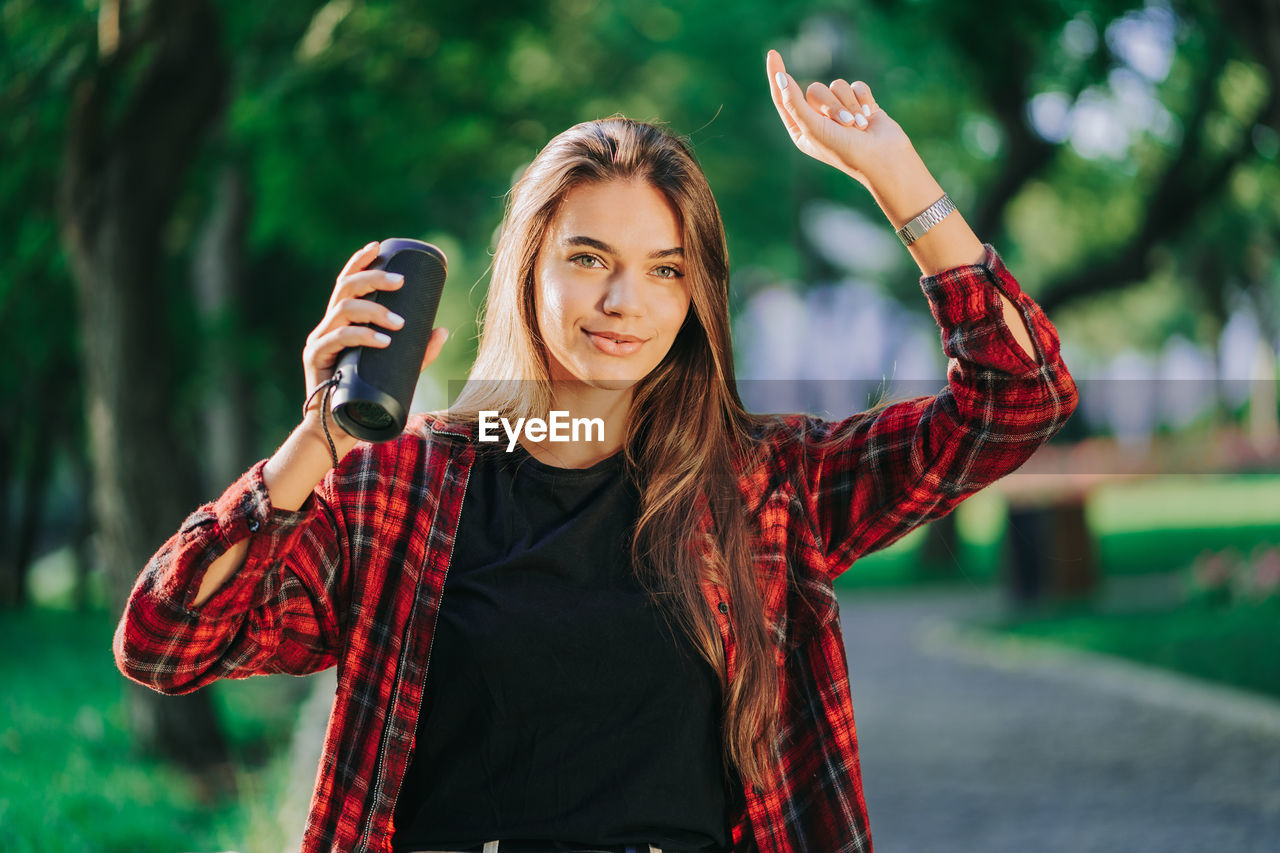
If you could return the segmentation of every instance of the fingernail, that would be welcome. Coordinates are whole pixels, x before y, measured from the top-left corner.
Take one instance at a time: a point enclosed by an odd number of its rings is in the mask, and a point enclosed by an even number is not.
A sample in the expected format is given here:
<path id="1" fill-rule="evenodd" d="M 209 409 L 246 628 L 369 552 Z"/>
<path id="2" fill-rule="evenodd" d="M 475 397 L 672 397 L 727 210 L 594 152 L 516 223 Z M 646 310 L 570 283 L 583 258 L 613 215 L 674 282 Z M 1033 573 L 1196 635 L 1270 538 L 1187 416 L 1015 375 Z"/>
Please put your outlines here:
<path id="1" fill-rule="evenodd" d="M 838 115 L 839 122 L 846 124 L 853 121 L 854 115 L 847 110 L 841 110 Z"/>
<path id="2" fill-rule="evenodd" d="M 863 115 L 869 117 L 871 113 L 871 109 L 869 105 L 863 103 L 862 107 L 862 111 Z"/>
<path id="3" fill-rule="evenodd" d="M 391 339 L 389 335 L 384 333 L 378 332 L 375 335 L 375 339 L 380 343 L 389 343 Z"/>
<path id="4" fill-rule="evenodd" d="M 787 78 L 785 72 L 777 72 L 775 76 L 779 88 L 784 90 L 787 88 L 788 84 Z"/>
<path id="5" fill-rule="evenodd" d="M 853 116 L 854 123 L 860 128 L 866 128 L 868 124 L 867 119 L 861 114 Z"/>
<path id="6" fill-rule="evenodd" d="M 404 324 L 404 317 L 394 313 L 389 313 L 388 319 L 388 323 L 398 328 Z"/>
<path id="7" fill-rule="evenodd" d="M 395 274 L 393 273 L 388 275 L 389 280 L 393 282 L 398 284 L 403 283 L 405 277 L 401 274 Z"/>

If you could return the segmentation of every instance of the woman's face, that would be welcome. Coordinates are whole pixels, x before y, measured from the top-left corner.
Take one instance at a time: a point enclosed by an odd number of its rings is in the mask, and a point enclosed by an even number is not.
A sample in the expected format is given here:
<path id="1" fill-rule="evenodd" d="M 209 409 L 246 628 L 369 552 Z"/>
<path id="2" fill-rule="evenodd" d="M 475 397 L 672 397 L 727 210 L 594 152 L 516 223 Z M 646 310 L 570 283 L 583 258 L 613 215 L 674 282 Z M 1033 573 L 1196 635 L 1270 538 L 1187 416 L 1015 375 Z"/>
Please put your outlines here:
<path id="1" fill-rule="evenodd" d="M 535 268 L 535 304 L 538 327 L 547 347 L 550 377 L 554 381 L 576 380 L 595 387 L 624 391 L 653 371 L 670 349 L 691 305 L 677 213 L 661 192 L 642 180 L 579 184 L 565 196 L 544 237 Z"/>

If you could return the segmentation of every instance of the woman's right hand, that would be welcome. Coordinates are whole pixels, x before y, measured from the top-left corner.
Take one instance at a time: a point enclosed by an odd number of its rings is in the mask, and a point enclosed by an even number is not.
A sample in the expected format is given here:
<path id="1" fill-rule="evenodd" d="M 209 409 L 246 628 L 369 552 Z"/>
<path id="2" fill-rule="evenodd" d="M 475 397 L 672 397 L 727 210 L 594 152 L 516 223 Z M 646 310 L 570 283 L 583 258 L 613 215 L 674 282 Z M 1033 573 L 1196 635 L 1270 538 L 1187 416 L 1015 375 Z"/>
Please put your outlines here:
<path id="1" fill-rule="evenodd" d="M 898 123 L 878 105 L 868 85 L 862 81 L 835 80 L 829 86 L 815 81 L 803 92 L 787 72 L 780 53 L 771 49 L 765 57 L 770 89 L 776 109 L 797 148 L 806 154 L 849 175 L 875 195 L 879 184 L 896 179 L 894 168 L 900 162 L 919 158 L 910 141 Z"/>
<path id="2" fill-rule="evenodd" d="M 357 346 L 387 347 L 391 338 L 377 328 L 356 324 L 369 323 L 393 331 L 403 327 L 405 320 L 366 296 L 381 290 L 394 290 L 403 285 L 403 278 L 397 275 L 367 268 L 379 255 L 380 243 L 375 241 L 365 246 L 350 257 L 337 279 L 324 317 L 308 336 L 303 352 L 303 365 L 308 395 L 332 376 L 340 354 L 346 348 Z M 420 370 L 425 369 L 438 355 L 448 335 L 447 329 L 439 326 L 432 331 Z M 326 392 L 320 392 L 307 406 L 308 418 L 318 411 Z M 329 417 L 331 431 L 343 436 L 348 435 Z"/>

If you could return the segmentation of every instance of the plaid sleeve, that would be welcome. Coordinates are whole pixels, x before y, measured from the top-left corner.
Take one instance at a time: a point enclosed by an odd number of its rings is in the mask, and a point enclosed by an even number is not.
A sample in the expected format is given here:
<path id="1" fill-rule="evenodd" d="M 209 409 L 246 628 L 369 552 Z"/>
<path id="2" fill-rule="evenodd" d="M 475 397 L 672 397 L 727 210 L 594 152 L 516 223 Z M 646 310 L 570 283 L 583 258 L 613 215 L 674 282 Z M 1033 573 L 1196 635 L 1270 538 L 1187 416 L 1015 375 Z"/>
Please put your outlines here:
<path id="1" fill-rule="evenodd" d="M 127 677 L 165 693 L 189 693 L 219 678 L 283 672 L 302 675 L 333 665 L 338 641 L 338 587 L 343 557 L 341 516 L 334 512 L 328 476 L 296 512 L 272 508 L 262 474 L 266 459 L 258 461 L 216 500 L 195 510 L 149 560 L 132 590 L 114 636 L 113 649 L 118 667 Z M 200 606 L 192 604 L 208 566 L 234 544 L 251 536 L 244 565 Z"/>
<path id="2" fill-rule="evenodd" d="M 1060 356 L 1057 332 L 1040 307 L 1023 292 L 992 246 L 984 243 L 987 253 L 982 263 L 953 268 L 920 280 L 948 357 L 947 386 L 934 396 L 916 397 L 834 422 L 806 416 L 803 426 L 809 500 L 827 556 L 831 577 L 841 574 L 860 556 L 884 548 L 924 522 L 946 515 L 965 498 L 1018 468 L 1067 421 L 1079 401 L 1076 386 Z M 1032 360 L 1016 341 L 1004 319 L 998 292 L 1007 296 L 1025 320 L 1037 355 Z"/>

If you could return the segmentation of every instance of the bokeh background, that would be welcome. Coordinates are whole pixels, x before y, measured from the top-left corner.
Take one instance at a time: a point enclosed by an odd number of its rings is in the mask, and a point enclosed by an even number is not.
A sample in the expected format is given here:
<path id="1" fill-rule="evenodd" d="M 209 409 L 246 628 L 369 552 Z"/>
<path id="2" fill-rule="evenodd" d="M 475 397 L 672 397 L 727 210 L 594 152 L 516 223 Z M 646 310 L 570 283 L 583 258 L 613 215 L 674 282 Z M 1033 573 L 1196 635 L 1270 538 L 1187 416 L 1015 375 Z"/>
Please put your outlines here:
<path id="1" fill-rule="evenodd" d="M 400 235 L 434 241 L 450 255 L 450 276 L 438 322 L 453 332 L 441 358 L 423 377 L 415 407 L 440 408 L 469 365 L 504 195 L 518 172 L 558 130 L 616 112 L 665 123 L 692 142 L 721 206 L 731 250 L 736 353 L 744 397 L 754 408 L 845 415 L 888 395 L 939 392 L 946 366 L 913 263 L 864 189 L 794 149 L 768 97 L 763 54 L 778 47 L 797 80 L 864 79 L 906 131 L 943 187 L 1055 323 L 1083 401 L 1068 426 L 1024 467 L 942 519 L 857 564 L 840 580 L 873 837 L 879 850 L 1280 850 L 1280 444 L 1276 383 L 1280 330 L 1280 7 L 1267 0 L 1147 2 L 664 0 L 498 0 L 486 3 L 5 0 L 0 6 L 0 303 L 7 367 L 0 375 L 0 850 L 285 850 L 297 845 L 331 690 L 322 677 L 249 679 L 170 699 L 130 686 L 112 665 L 110 636 L 133 578 L 187 514 L 277 447 L 297 421 L 304 388 L 299 355 L 346 258 L 367 241 Z"/>

